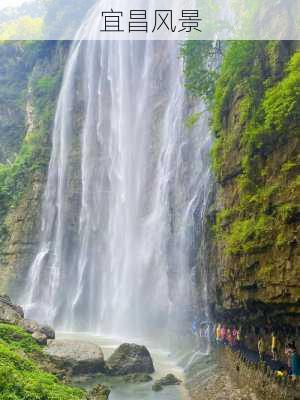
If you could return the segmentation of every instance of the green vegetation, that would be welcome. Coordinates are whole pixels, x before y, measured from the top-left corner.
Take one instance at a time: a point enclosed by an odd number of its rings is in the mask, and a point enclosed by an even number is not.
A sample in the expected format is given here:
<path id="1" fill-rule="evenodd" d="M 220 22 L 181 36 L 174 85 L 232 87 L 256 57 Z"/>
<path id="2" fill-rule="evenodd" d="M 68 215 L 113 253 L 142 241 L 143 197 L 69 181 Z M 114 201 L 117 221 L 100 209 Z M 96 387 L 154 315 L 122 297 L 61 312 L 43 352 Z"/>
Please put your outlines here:
<path id="1" fill-rule="evenodd" d="M 0 193 L 1 215 L 5 215 L 8 209 L 16 206 L 25 188 L 28 177 L 28 173 L 34 172 L 36 170 L 47 167 L 47 159 L 44 158 L 45 149 L 43 147 L 42 134 L 33 132 L 25 137 L 20 151 L 13 163 L 5 164 L 0 165 Z"/>
<path id="2" fill-rule="evenodd" d="M 300 52 L 293 55 L 286 68 L 286 72 L 284 78 L 277 84 L 267 90 L 262 102 L 262 109 L 265 115 L 264 122 L 264 128 L 267 130 L 271 129 L 277 132 L 284 133 L 285 128 L 293 127 L 297 127 L 300 120 L 300 109 L 299 105 L 300 99 Z"/>
<path id="3" fill-rule="evenodd" d="M 72 0 L 72 2 L 64 0 L 48 0 L 47 5 L 45 17 L 44 19 L 45 23 L 45 30 L 48 36 L 53 37 L 59 37 L 61 36 L 65 37 L 69 33 L 78 28 L 86 12 L 95 4 L 95 0 L 85 0 L 84 2 L 81 0 Z"/>
<path id="4" fill-rule="evenodd" d="M 19 40 L 25 37 L 30 37 L 32 40 L 41 38 L 42 33 L 43 29 L 43 18 L 33 18 L 29 16 L 23 16 L 17 19 L 1 24 L 0 25 L 0 41 L 13 40 Z"/>
<path id="5" fill-rule="evenodd" d="M 213 117 L 213 126 L 218 135 L 212 153 L 214 171 L 221 182 L 226 177 L 229 154 L 236 154 L 240 159 L 240 173 L 236 180 L 238 201 L 236 205 L 235 218 L 231 226 L 223 229 L 221 223 L 216 226 L 217 236 L 224 243 L 228 254 L 246 254 L 259 252 L 275 244 L 281 246 L 288 243 L 288 225 L 299 211 L 293 195 L 296 183 L 293 175 L 287 181 L 285 173 L 296 168 L 296 160 L 287 160 L 281 167 L 276 177 L 268 165 L 267 159 L 289 140 L 293 140 L 299 132 L 300 115 L 298 106 L 300 101 L 300 53 L 295 53 L 287 63 L 282 77 L 274 75 L 279 56 L 280 46 L 276 43 L 235 42 L 230 46 L 222 67 L 221 76 L 216 85 L 216 99 Z M 223 118 L 230 119 L 229 110 L 235 107 L 239 110 L 235 126 L 224 129 Z"/>
<path id="6" fill-rule="evenodd" d="M 233 100 L 233 96 L 238 94 L 243 90 L 243 99 L 242 110 L 243 120 L 245 120 L 247 114 L 251 112 L 253 103 L 255 103 L 263 89 L 262 87 L 263 83 L 261 80 L 262 67 L 261 63 L 263 55 L 263 51 L 265 42 L 243 41 L 239 42 L 231 42 L 226 49 L 225 55 L 222 64 L 219 77 L 216 83 L 216 89 L 214 93 L 214 103 L 212 123 L 214 131 L 217 133 L 222 129 L 222 117 L 228 112 L 228 108 Z"/>
<path id="7" fill-rule="evenodd" d="M 230 234 L 226 238 L 227 249 L 229 253 L 236 254 L 245 254 L 253 252 L 259 252 L 273 243 L 270 240 L 270 234 L 272 230 L 272 218 L 264 215 L 262 215 L 257 218 L 253 217 L 249 219 L 237 220 L 233 222 L 230 229 Z"/>
<path id="8" fill-rule="evenodd" d="M 10 347 L 10 350 L 17 351 L 22 351 L 29 354 L 29 355 L 36 352 L 41 352 L 41 347 L 34 341 L 32 337 L 29 333 L 25 332 L 23 328 L 12 325 L 0 323 L 0 335 L 1 341 Z"/>
<path id="9" fill-rule="evenodd" d="M 208 103 L 211 103 L 215 90 L 215 84 L 217 75 L 217 71 L 213 67 L 212 63 L 214 62 L 215 54 L 216 50 L 212 41 L 195 41 L 191 40 L 186 42 L 182 45 L 181 52 L 184 59 L 185 83 L 186 87 L 192 95 L 200 97 Z"/>
<path id="10" fill-rule="evenodd" d="M 224 50 L 223 61 L 218 75 L 210 76 L 214 83 L 202 77 L 204 61 L 194 49 L 197 43 L 186 45 L 185 51 L 191 59 L 186 62 L 187 87 L 192 86 L 191 94 L 207 98 L 211 111 L 211 124 L 215 135 L 215 139 L 211 154 L 213 170 L 217 179 L 226 190 L 222 196 L 225 208 L 217 216 L 214 231 L 218 240 L 223 243 L 226 254 L 241 255 L 259 253 L 275 245 L 280 247 L 288 245 L 293 239 L 293 229 L 289 228 L 299 216 L 299 174 L 300 161 L 297 157 L 297 147 L 300 131 L 300 52 L 295 51 L 289 42 L 234 41 L 229 43 Z M 200 44 L 198 48 L 203 58 L 207 57 L 206 44 L 203 51 Z M 200 66 L 196 69 L 195 64 L 200 60 Z"/>
<path id="11" fill-rule="evenodd" d="M 27 63 L 22 55 L 24 47 L 21 43 L 14 42 L 2 44 L 0 47 L 0 63 L 1 67 L 0 82 L 0 102 L 2 105 L 0 117 L 0 162 L 6 162 L 13 159 L 15 153 L 19 151 L 21 142 L 24 135 L 25 115 L 25 96 L 27 83 L 28 67 Z"/>
<path id="12" fill-rule="evenodd" d="M 18 7 L 9 7 L 1 10 L 0 21 L 0 40 L 20 40 L 23 38 L 29 38 L 32 40 L 39 40 L 45 38 L 56 38 L 65 37 L 69 34 L 71 35 L 78 27 L 87 11 L 95 4 L 95 0 L 87 0 L 83 2 L 82 0 L 33 0 Z"/>
<path id="13" fill-rule="evenodd" d="M 27 334 L 24 330 L 18 327 L 10 325 L 0 324 L 0 400 L 77 400 L 85 398 L 85 392 L 80 389 L 70 387 L 63 384 L 53 375 L 43 371 L 32 358 L 35 352 L 42 354 L 42 348 L 32 339 L 31 335 Z"/>
<path id="14" fill-rule="evenodd" d="M 190 115 L 186 118 L 185 123 L 186 127 L 189 129 L 193 128 L 193 127 L 198 121 L 203 114 L 203 112 L 197 112 Z"/>
<path id="15" fill-rule="evenodd" d="M 55 110 L 55 105 L 61 79 L 61 71 L 53 70 L 48 76 L 47 67 L 52 52 L 56 50 L 56 43 L 28 42 L 7 44 L 5 54 L 13 51 L 12 58 L 20 56 L 21 61 L 15 70 L 15 80 L 8 72 L 2 83 L 0 97 L 5 97 L 5 90 L 11 90 L 12 82 L 16 82 L 13 91 L 17 98 L 5 101 L 8 108 L 14 112 L 23 113 L 18 121 L 3 121 L 3 125 L 10 124 L 10 131 L 18 130 L 18 135 L 6 138 L 11 141 L 7 145 L 19 151 L 12 155 L 7 163 L 0 163 L 0 247 L 5 243 L 9 230 L 5 218 L 11 210 L 18 206 L 23 194 L 31 187 L 35 174 L 44 174 L 47 169 L 50 151 L 49 134 L 52 127 Z M 26 109 L 30 105 L 32 122 L 26 120 Z M 16 99 L 21 105 L 16 108 Z M 5 60 L 9 63 L 10 56 Z M 6 68 L 9 72 L 9 64 Z M 38 65 L 38 69 L 33 67 Z M 25 125 L 29 123 L 29 128 Z"/>
<path id="16" fill-rule="evenodd" d="M 50 129 L 52 124 L 55 111 L 56 99 L 60 85 L 62 76 L 60 73 L 52 76 L 44 76 L 40 78 L 33 81 L 33 92 L 34 98 L 38 100 L 35 103 L 35 111 L 37 116 L 41 119 L 44 129 Z"/>
<path id="17" fill-rule="evenodd" d="M 233 42 L 229 48 L 222 66 L 221 75 L 216 84 L 215 101 L 213 112 L 213 128 L 219 138 L 216 142 L 213 152 L 214 164 L 219 165 L 215 157 L 222 157 L 223 148 L 231 147 L 232 143 L 228 143 L 236 133 L 234 129 L 224 134 L 223 120 L 227 117 L 231 107 L 236 105 L 239 120 L 237 125 L 245 130 L 240 138 L 241 143 L 247 147 L 243 161 L 243 168 L 245 172 L 251 159 L 256 156 L 256 151 L 268 151 L 273 149 L 272 145 L 285 133 L 287 128 L 299 130 L 300 113 L 298 105 L 300 100 L 300 53 L 296 52 L 287 64 L 284 75 L 278 83 L 272 75 L 272 70 L 276 61 L 274 61 L 274 52 L 278 53 L 280 49 L 271 42 Z M 214 169 L 219 178 L 223 178 L 218 167 Z M 218 135 L 223 130 L 223 134 Z"/>

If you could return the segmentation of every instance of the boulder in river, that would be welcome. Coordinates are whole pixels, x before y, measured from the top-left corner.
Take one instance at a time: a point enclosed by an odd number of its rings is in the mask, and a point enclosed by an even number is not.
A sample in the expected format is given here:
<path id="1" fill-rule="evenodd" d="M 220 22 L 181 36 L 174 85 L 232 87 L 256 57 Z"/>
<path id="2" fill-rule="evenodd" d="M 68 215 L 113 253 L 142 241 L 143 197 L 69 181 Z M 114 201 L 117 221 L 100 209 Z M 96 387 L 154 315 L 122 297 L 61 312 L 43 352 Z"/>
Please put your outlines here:
<path id="1" fill-rule="evenodd" d="M 17 324 L 22 320 L 24 315 L 22 307 L 14 305 L 11 301 L 11 300 L 8 296 L 4 295 L 5 296 L 0 296 L 0 322 L 2 322 L 12 324 Z"/>
<path id="2" fill-rule="evenodd" d="M 156 381 L 156 383 L 162 386 L 177 385 L 178 385 L 182 382 L 176 376 L 170 373 L 171 374 L 168 374 L 164 377 Z"/>
<path id="3" fill-rule="evenodd" d="M 152 387 L 152 390 L 156 392 L 162 391 L 163 390 L 163 386 L 157 382 L 155 382 Z"/>
<path id="4" fill-rule="evenodd" d="M 171 374 L 167 374 L 166 376 L 154 382 L 152 389 L 154 391 L 159 391 L 163 390 L 163 387 L 166 386 L 175 385 L 179 385 L 181 382 L 175 375 Z"/>
<path id="5" fill-rule="evenodd" d="M 115 351 L 107 361 L 107 366 L 111 375 L 118 376 L 133 374 L 138 373 L 145 373 L 150 374 L 154 372 L 154 368 L 152 359 L 150 354 L 146 347 L 135 344 L 131 344 L 125 343 L 118 347 Z"/>
<path id="6" fill-rule="evenodd" d="M 45 325 L 40 327 L 40 332 L 46 336 L 48 338 L 46 339 L 54 340 L 55 338 L 55 332 L 53 328 L 49 326 L 48 326 Z"/>
<path id="7" fill-rule="evenodd" d="M 60 369 L 66 370 L 71 375 L 89 374 L 101 372 L 105 372 L 106 370 L 103 353 L 101 348 L 95 344 L 83 341 L 61 340 L 49 340 L 47 346 L 44 351 L 50 358 L 53 363 Z"/>

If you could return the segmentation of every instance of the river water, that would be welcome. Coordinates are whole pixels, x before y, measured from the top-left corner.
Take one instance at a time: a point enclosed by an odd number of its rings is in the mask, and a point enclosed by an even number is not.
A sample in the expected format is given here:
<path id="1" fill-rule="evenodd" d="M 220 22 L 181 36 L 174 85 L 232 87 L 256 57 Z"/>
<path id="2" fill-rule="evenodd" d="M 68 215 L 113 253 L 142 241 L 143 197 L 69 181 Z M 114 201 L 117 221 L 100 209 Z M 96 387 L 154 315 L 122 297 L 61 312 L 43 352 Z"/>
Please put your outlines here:
<path id="1" fill-rule="evenodd" d="M 111 389 L 109 400 L 189 400 L 189 396 L 183 382 L 180 386 L 171 386 L 165 387 L 163 391 L 159 392 L 155 392 L 151 389 L 155 379 L 159 379 L 169 373 L 172 373 L 184 382 L 184 370 L 177 365 L 177 360 L 167 351 L 157 347 L 151 342 L 146 343 L 137 338 L 133 341 L 138 344 L 143 344 L 147 346 L 152 356 L 156 373 L 152 374 L 153 381 L 146 383 L 142 383 L 134 384 L 122 382 L 122 379 L 115 377 L 106 377 L 101 375 L 97 375 L 87 378 L 80 377 L 74 380 L 74 384 L 86 389 L 90 389 L 99 383 L 105 385 Z M 125 339 L 110 337 L 105 337 L 81 333 L 72 334 L 68 333 L 57 333 L 58 339 L 81 340 L 91 342 L 100 346 L 103 351 L 106 360 L 120 344 L 129 341 Z"/>

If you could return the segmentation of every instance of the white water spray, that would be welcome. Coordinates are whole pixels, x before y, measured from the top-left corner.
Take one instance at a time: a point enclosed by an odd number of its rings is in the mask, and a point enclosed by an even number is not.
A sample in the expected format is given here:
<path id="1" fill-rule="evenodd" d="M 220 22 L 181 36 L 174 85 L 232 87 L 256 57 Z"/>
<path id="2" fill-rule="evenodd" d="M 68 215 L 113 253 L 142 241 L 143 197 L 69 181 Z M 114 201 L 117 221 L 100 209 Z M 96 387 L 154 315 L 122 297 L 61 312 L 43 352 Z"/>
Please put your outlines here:
<path id="1" fill-rule="evenodd" d="M 180 324 L 185 314 L 192 306 L 192 272 L 196 267 L 197 252 L 208 198 L 210 177 L 208 165 L 208 151 L 210 143 L 206 113 L 193 128 L 186 128 L 185 119 L 194 108 L 186 98 L 183 80 L 183 66 L 179 56 L 180 44 L 175 42 L 88 41 L 88 27 L 92 26 L 95 15 L 91 12 L 88 22 L 83 25 L 71 49 L 58 102 L 53 133 L 53 146 L 43 204 L 41 237 L 39 250 L 29 272 L 23 298 L 27 316 L 53 324 L 60 329 L 133 336 L 147 336 L 162 332 L 169 323 Z"/>

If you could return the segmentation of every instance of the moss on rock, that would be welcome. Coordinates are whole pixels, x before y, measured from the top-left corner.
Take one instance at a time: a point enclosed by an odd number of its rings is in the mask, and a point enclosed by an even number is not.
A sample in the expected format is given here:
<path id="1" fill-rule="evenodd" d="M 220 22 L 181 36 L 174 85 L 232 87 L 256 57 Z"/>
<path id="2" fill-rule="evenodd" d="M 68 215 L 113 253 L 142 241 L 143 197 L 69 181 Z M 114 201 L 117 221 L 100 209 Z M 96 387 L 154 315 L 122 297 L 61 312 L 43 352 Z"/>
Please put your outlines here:
<path id="1" fill-rule="evenodd" d="M 45 400 L 77 400 L 86 398 L 86 393 L 82 390 L 68 386 L 59 381 L 58 378 L 51 374 L 43 371 L 36 360 L 43 357 L 42 350 L 42 346 L 38 345 L 32 337 L 21 328 L 13 325 L 0 324 L 0 385 L 1 399 L 6 400 L 24 400 L 28 399 Z"/>
<path id="2" fill-rule="evenodd" d="M 299 106 L 300 102 L 300 55 L 298 43 L 286 41 L 234 41 L 222 44 L 223 60 L 215 78 L 213 95 L 207 91 L 211 112 L 211 124 L 215 137 L 211 154 L 212 166 L 216 179 L 215 199 L 207 219 L 207 225 L 213 226 L 207 237 L 208 258 L 210 282 L 216 282 L 215 299 L 209 299 L 210 303 L 215 302 L 218 318 L 227 317 L 266 321 L 297 325 L 300 317 L 300 254 L 299 249 L 300 193 L 299 184 L 300 160 L 299 156 L 300 124 Z M 198 61 L 203 68 L 202 59 L 190 52 L 188 56 L 194 60 L 187 65 L 192 66 Z M 193 68 L 193 81 L 203 79 L 197 73 L 197 68 Z M 204 95 L 193 90 L 192 94 Z"/>
<path id="3" fill-rule="evenodd" d="M 16 85 L 22 87 L 18 97 L 11 101 L 11 107 L 17 107 L 20 102 L 23 115 L 22 120 L 10 119 L 11 128 L 19 131 L 18 135 L 11 137 L 11 146 L 18 150 L 7 162 L 0 164 L 0 271 L 1 275 L 0 292 L 9 292 L 13 295 L 18 293 L 26 272 L 32 261 L 38 244 L 42 196 L 46 177 L 51 147 L 51 134 L 56 102 L 60 85 L 67 47 L 64 43 L 53 42 L 13 43 L 0 46 L 0 56 L 6 48 L 11 49 L 17 48 L 19 52 L 12 53 L 9 59 L 14 63 L 18 63 L 18 73 L 15 78 Z M 7 138 L 7 132 L 0 123 L 0 147 L 5 143 L 3 138 Z M 12 79 L 8 75 L 3 83 L 3 90 L 10 87 Z M 0 118 L 5 119 L 6 114 L 2 115 L 0 109 Z M 5 146 L 5 152 L 9 152 Z"/>
<path id="4" fill-rule="evenodd" d="M 277 318 L 294 323 L 300 314 L 300 288 L 299 283 L 300 269 L 299 238 L 300 196 L 298 173 L 300 169 L 299 155 L 300 119 L 299 109 L 300 99 L 300 53 L 293 48 L 293 44 L 289 42 L 233 42 L 226 53 L 217 86 L 213 122 L 217 137 L 212 152 L 214 170 L 221 187 L 217 196 L 218 211 L 214 228 L 218 252 L 215 262 L 219 265 L 217 290 L 220 296 L 218 305 L 220 309 L 244 309 L 247 305 L 256 303 L 256 309 L 264 310 L 264 305 L 268 306 L 268 319 Z M 289 319 L 289 307 L 292 303 L 294 307 Z M 287 314 L 284 319 L 281 315 L 283 308 Z M 272 312 L 271 305 L 275 305 Z"/>

